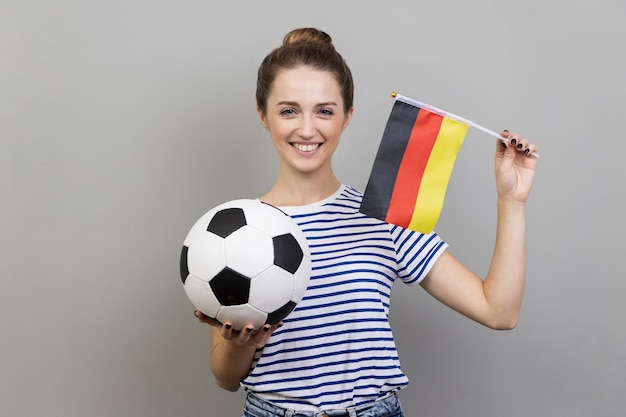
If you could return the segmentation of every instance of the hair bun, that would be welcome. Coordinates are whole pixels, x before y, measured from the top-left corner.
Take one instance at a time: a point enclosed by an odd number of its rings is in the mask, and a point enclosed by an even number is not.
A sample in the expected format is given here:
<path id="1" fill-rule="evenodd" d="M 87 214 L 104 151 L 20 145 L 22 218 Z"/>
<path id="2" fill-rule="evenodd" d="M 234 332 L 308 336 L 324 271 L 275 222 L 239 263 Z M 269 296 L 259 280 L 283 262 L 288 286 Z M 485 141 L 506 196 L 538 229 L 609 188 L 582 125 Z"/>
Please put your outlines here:
<path id="1" fill-rule="evenodd" d="M 293 44 L 325 44 L 332 45 L 332 40 L 330 36 L 325 32 L 321 30 L 314 28 L 299 28 L 291 31 L 284 36 L 283 42 L 283 46 Z"/>

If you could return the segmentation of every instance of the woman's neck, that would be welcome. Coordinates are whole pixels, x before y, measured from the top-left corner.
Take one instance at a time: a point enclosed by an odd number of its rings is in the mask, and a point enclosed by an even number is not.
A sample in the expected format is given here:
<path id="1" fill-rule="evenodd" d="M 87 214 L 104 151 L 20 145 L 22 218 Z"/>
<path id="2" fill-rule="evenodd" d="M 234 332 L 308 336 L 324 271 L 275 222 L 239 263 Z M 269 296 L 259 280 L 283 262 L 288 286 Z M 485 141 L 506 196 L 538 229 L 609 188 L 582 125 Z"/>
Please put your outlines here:
<path id="1" fill-rule="evenodd" d="M 301 176 L 297 178 L 293 176 L 279 176 L 270 191 L 262 196 L 260 200 L 276 206 L 298 206 L 310 204 L 320 201 L 330 196 L 337 191 L 341 184 L 332 172 L 328 175 L 322 176 Z"/>

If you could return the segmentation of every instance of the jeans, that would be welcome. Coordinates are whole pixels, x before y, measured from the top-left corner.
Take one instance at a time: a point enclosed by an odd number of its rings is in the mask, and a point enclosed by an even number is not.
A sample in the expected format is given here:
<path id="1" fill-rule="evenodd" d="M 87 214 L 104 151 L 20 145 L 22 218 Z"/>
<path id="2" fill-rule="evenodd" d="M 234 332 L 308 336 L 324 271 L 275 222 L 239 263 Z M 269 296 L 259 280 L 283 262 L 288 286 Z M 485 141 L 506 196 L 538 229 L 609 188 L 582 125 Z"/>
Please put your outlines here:
<path id="1" fill-rule="evenodd" d="M 404 417 L 396 392 L 391 392 L 376 400 L 376 401 L 359 406 L 345 409 L 329 409 L 316 412 L 314 411 L 298 411 L 279 407 L 263 400 L 251 393 L 248 393 L 243 412 L 242 417 Z"/>

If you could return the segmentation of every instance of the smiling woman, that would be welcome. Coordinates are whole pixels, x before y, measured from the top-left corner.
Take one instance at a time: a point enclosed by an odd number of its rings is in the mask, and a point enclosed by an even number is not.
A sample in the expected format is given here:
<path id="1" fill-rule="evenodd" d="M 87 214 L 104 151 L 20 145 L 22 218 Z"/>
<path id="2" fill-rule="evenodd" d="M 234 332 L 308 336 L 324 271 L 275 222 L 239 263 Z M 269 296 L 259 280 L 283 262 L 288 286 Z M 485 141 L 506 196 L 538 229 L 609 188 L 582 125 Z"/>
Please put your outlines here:
<path id="1" fill-rule="evenodd" d="M 258 109 L 261 122 L 270 133 L 280 161 L 279 182 L 262 198 L 278 205 L 289 205 L 306 204 L 321 200 L 334 192 L 340 184 L 334 176 L 330 159 L 338 145 L 342 133 L 352 117 L 352 108 L 345 112 L 339 86 L 332 73 L 318 70 L 308 66 L 302 66 L 297 68 L 281 70 L 276 76 L 273 88 L 267 99 L 266 110 Z M 306 194 L 307 200 L 290 201 L 301 189 L 301 181 L 313 177 L 330 187 L 323 189 L 316 187 Z"/>
<path id="2" fill-rule="evenodd" d="M 280 166 L 275 184 L 260 199 L 281 209 L 295 219 L 305 235 L 311 250 L 312 275 L 302 301 L 282 323 L 255 328 L 251 323 L 236 332 L 231 323 L 219 324 L 196 312 L 199 319 L 211 325 L 211 369 L 219 386 L 235 392 L 242 385 L 248 393 L 243 415 L 269 417 L 291 415 L 312 416 L 324 413 L 338 416 L 403 417 L 396 393 L 408 385 L 408 379 L 401 368 L 389 321 L 389 309 L 392 285 L 398 279 L 409 285 L 418 284 L 449 307 L 486 326 L 498 329 L 515 328 L 523 292 L 525 273 L 525 202 L 532 186 L 536 164 L 524 151 L 537 148 L 517 134 L 503 131 L 502 135 L 522 147 L 496 144 L 496 182 L 498 194 L 498 234 L 490 270 L 484 281 L 448 253 L 446 244 L 435 232 L 424 234 L 388 224 L 359 212 L 363 193 L 340 182 L 333 171 L 332 157 L 353 114 L 353 83 L 349 69 L 326 33 L 310 27 L 289 32 L 281 46 L 270 53 L 260 66 L 257 85 L 257 109 L 261 123 L 268 130 L 279 157 Z"/>

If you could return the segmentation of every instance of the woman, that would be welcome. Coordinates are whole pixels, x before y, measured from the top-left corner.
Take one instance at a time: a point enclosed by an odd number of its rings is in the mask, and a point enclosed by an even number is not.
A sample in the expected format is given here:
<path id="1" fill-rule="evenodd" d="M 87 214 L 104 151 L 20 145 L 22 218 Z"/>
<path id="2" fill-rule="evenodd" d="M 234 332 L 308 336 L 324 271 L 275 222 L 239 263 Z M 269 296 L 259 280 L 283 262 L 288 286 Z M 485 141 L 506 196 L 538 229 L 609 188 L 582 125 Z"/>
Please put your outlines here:
<path id="1" fill-rule="evenodd" d="M 330 160 L 353 113 L 353 83 L 350 70 L 326 33 L 313 28 L 295 29 L 286 35 L 282 45 L 267 56 L 259 68 L 256 97 L 260 122 L 268 130 L 279 157 L 280 167 L 276 183 L 260 200 L 281 208 L 299 223 L 311 248 L 313 275 L 302 303 L 281 323 L 256 329 L 250 325 L 236 333 L 230 323 L 220 324 L 196 311 L 199 320 L 211 325 L 211 369 L 219 386 L 232 392 L 242 386 L 249 392 L 243 416 L 403 416 L 395 393 L 409 383 L 401 369 L 388 320 L 391 285 L 397 277 L 409 285 L 419 284 L 434 297 L 465 316 L 494 329 L 511 329 L 516 326 L 522 300 L 526 265 L 525 242 L 525 205 L 535 175 L 536 159 L 529 155 L 538 149 L 516 133 L 502 132 L 508 143 L 498 141 L 495 157 L 498 217 L 496 242 L 489 272 L 483 281 L 446 251 L 447 246 L 435 232 L 425 235 L 387 224 L 359 213 L 362 193 L 338 181 Z"/>

